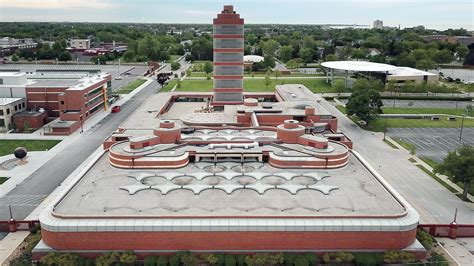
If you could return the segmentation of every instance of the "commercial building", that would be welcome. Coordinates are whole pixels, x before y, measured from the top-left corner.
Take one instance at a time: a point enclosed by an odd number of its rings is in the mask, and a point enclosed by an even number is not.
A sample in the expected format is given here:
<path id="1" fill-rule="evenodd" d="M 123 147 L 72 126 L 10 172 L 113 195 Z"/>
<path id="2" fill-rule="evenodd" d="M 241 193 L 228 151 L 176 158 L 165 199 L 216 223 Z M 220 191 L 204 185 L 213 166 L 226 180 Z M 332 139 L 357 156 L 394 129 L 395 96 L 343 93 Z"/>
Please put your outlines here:
<path id="1" fill-rule="evenodd" d="M 91 45 L 91 43 L 89 39 L 71 39 L 70 42 L 70 47 L 72 50 L 76 50 L 80 51 L 83 50 L 90 49 Z"/>
<path id="2" fill-rule="evenodd" d="M 224 6 L 223 11 L 213 20 L 213 34 L 214 70 L 214 90 L 213 105 L 217 106 L 221 106 L 225 104 L 241 104 L 243 100 L 243 85 L 244 57 L 244 20 L 234 11 L 233 6 Z"/>
<path id="3" fill-rule="evenodd" d="M 436 41 L 439 42 L 446 42 L 452 44 L 469 45 L 473 43 L 474 43 L 474 36 L 458 36 L 444 35 L 436 34 L 438 35 L 434 35 L 422 36 L 423 40 L 429 43 Z"/>
<path id="4" fill-rule="evenodd" d="M 12 117 L 17 113 L 24 111 L 26 108 L 25 100 L 22 98 L 0 98 L 0 132 L 7 131 L 13 128 L 13 126 Z"/>
<path id="5" fill-rule="evenodd" d="M 376 29 L 381 29 L 385 26 L 383 26 L 383 21 L 379 20 L 375 20 L 373 23 L 373 28 Z"/>
<path id="6" fill-rule="evenodd" d="M 403 249 L 414 251 L 424 250 L 416 242 L 416 231 L 419 219 L 417 212 L 352 148 L 352 141 L 339 131 L 337 119 L 318 102 L 322 99 L 300 84 L 277 85 L 274 93 L 242 93 L 242 104 L 237 104 L 233 101 L 215 108 L 215 93 L 171 92 L 154 94 L 130 116 L 103 144 L 104 149 L 73 181 L 40 215 L 42 240 L 34 250 L 34 259 L 52 251 L 77 252 L 91 256 L 114 250 L 132 250 L 140 256 L 156 253 L 171 253 L 176 251 L 245 253 L 262 251 L 271 252 L 316 252 L 345 250 L 376 251 Z M 232 12 L 232 7 L 225 7 L 226 12 Z"/>
<path id="7" fill-rule="evenodd" d="M 345 76 L 346 86 L 349 84 L 350 74 L 357 73 L 365 75 L 369 77 L 377 78 L 381 79 L 384 83 L 388 81 L 393 80 L 399 83 L 407 82 L 428 83 L 437 83 L 439 78 L 437 74 L 432 73 L 408 67 L 399 67 L 387 64 L 375 63 L 364 61 L 332 61 L 328 62 L 324 62 L 320 65 L 326 69 L 326 82 L 332 81 L 335 75 L 339 73 Z"/>
<path id="8" fill-rule="evenodd" d="M 39 128 L 45 123 L 57 119 L 48 125 L 49 131 L 44 133 L 49 134 L 69 134 L 78 128 L 82 123 L 99 110 L 107 109 L 108 100 L 111 93 L 111 75 L 107 73 L 98 73 L 92 74 L 81 71 L 77 72 L 58 73 L 58 72 L 49 71 L 47 72 L 27 73 L 21 72 L 0 72 L 0 93 L 0 97 L 11 98 L 22 98 L 26 103 L 26 107 L 25 112 L 16 114 L 13 118 L 16 129 L 22 129 L 25 122 L 33 126 L 30 128 Z"/>

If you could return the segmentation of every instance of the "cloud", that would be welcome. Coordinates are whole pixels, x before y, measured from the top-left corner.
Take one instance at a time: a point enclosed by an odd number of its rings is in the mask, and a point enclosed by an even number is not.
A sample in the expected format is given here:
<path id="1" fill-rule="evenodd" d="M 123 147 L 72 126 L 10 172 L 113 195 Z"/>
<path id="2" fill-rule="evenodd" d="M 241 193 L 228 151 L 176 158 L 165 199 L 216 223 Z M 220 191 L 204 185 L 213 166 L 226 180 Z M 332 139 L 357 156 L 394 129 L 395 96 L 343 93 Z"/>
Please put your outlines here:
<path id="1" fill-rule="evenodd" d="M 88 1 L 80 0 L 7 0 L 5 1 L 1 1 L 0 6 L 2 8 L 7 8 L 30 9 L 65 9 L 84 8 L 88 8 L 101 9 L 110 8 L 117 5 L 105 1 L 97 0 L 86 0 Z"/>

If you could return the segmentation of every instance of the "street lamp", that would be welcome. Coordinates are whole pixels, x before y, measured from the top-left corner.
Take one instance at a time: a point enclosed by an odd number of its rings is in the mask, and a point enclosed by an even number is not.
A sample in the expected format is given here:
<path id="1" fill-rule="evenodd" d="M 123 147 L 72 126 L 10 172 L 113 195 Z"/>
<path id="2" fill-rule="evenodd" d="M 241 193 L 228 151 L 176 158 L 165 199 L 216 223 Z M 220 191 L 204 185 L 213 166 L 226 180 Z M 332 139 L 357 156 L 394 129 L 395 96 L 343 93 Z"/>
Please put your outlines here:
<path id="1" fill-rule="evenodd" d="M 118 62 L 118 71 L 117 76 L 120 76 L 120 63 L 121 59 L 119 57 Z"/>
<path id="2" fill-rule="evenodd" d="M 97 64 L 100 65 L 100 60 L 101 59 L 97 58 Z"/>
<path id="3" fill-rule="evenodd" d="M 459 141 L 462 141 L 462 137 L 464 124 L 465 114 L 463 114 L 462 119 L 460 134 Z"/>

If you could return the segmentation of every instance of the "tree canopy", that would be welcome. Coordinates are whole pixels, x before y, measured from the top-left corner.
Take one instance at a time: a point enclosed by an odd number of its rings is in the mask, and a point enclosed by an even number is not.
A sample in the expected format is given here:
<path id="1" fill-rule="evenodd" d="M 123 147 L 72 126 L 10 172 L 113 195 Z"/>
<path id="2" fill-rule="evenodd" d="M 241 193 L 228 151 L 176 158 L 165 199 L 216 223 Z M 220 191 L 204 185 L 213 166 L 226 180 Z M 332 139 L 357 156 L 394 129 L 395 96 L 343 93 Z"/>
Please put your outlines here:
<path id="1" fill-rule="evenodd" d="M 350 96 L 346 105 L 346 111 L 349 116 L 356 115 L 360 119 L 364 121 L 368 126 L 379 114 L 383 113 L 381 108 L 383 105 L 380 94 L 376 90 L 370 89 L 365 90 L 360 90 L 356 91 Z"/>
<path id="2" fill-rule="evenodd" d="M 464 145 L 454 151 L 450 151 L 447 156 L 442 163 L 436 166 L 434 170 L 437 173 L 443 174 L 451 178 L 456 182 L 461 182 L 464 184 L 463 191 L 463 197 L 467 199 L 467 195 L 469 188 L 470 184 L 474 178 L 474 147 L 468 145 Z"/>

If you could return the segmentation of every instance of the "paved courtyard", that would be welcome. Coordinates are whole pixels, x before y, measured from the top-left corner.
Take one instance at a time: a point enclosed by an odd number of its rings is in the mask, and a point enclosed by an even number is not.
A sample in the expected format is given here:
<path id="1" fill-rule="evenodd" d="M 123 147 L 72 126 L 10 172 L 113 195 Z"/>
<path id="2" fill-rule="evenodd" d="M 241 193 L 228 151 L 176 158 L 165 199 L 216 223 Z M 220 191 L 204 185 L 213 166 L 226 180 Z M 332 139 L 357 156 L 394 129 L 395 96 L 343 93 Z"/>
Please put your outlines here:
<path id="1" fill-rule="evenodd" d="M 415 145 L 417 150 L 417 156 L 422 157 L 428 157 L 433 159 L 436 161 L 441 162 L 449 151 L 457 148 L 464 144 L 474 145 L 474 128 L 464 128 L 463 133 L 462 141 L 459 141 L 460 132 L 460 128 L 388 128 L 388 135 L 394 139 L 401 139 L 408 143 Z"/>

